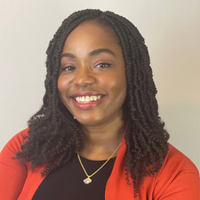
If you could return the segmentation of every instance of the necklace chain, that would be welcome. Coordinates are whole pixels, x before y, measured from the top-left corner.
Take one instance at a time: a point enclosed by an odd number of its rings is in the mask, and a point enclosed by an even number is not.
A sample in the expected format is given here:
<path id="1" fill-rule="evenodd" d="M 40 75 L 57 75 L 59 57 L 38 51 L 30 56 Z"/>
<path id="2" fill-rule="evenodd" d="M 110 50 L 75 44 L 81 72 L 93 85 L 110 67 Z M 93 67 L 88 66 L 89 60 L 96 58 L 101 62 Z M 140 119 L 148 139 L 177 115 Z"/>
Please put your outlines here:
<path id="1" fill-rule="evenodd" d="M 89 176 L 82 162 L 78 151 L 77 153 L 78 159 L 83 170 L 87 177 L 87 178 L 82 181 L 86 184 L 90 184 L 89 183 L 93 181 L 89 178 L 91 178 L 93 176 L 103 168 L 108 162 L 117 151 L 119 148 L 121 144 L 121 142 L 119 145 L 109 158 L 104 162 L 104 164 L 99 167 L 95 172 L 90 175 Z"/>

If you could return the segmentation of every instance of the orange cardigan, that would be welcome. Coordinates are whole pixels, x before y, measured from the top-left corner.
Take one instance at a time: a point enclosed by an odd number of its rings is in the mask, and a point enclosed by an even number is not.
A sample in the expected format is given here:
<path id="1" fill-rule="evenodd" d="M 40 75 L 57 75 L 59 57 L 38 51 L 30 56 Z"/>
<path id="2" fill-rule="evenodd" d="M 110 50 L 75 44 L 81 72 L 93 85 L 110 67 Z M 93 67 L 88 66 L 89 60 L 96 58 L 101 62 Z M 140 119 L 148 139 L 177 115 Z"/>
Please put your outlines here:
<path id="1" fill-rule="evenodd" d="M 199 200 L 199 174 L 197 169 L 193 163 L 184 155 L 172 146 L 169 143 L 169 151 L 164 160 L 162 168 L 152 176 L 145 177 L 143 185 L 139 186 L 138 191 L 137 198 L 135 199 L 134 198 L 133 186 L 127 184 L 125 172 L 125 155 L 126 149 L 125 138 L 122 142 L 111 174 L 106 185 L 105 196 L 105 200 L 193 200 Z M 14 160 L 11 158 L 15 156 L 16 152 L 20 150 L 20 146 L 24 143 L 23 136 L 27 134 L 27 128 L 13 137 L 6 145 L 3 149 L 0 155 L 0 200 L 31 200 L 35 192 L 43 180 L 40 174 L 44 167 L 38 168 L 33 172 L 31 169 L 31 163 L 26 163 L 22 166 L 19 160 Z"/>

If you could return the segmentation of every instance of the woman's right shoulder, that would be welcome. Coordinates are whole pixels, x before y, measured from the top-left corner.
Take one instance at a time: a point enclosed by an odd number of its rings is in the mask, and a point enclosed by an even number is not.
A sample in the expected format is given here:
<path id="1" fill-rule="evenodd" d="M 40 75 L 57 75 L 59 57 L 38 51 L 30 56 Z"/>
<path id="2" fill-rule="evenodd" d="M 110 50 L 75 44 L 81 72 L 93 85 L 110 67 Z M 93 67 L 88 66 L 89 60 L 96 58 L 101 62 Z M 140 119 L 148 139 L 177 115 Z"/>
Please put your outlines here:
<path id="1" fill-rule="evenodd" d="M 21 144 L 22 146 L 25 142 L 28 135 L 28 132 L 29 128 L 26 128 L 15 135 L 9 140 L 2 150 L 0 154 L 0 161 L 2 156 L 6 157 L 4 156 L 8 156 L 12 155 L 15 156 L 18 151 L 21 151 Z"/>
<path id="2" fill-rule="evenodd" d="M 27 177 L 27 173 L 29 168 L 29 164 L 22 161 L 18 159 L 13 159 L 16 158 L 16 153 L 20 151 L 21 151 L 21 147 L 25 142 L 28 135 L 28 129 L 29 128 L 22 130 L 9 140 L 2 150 L 0 154 L 0 192 L 0 199 L 4 199 L 9 200 L 14 199 L 18 199 L 19 196 L 24 186 Z"/>

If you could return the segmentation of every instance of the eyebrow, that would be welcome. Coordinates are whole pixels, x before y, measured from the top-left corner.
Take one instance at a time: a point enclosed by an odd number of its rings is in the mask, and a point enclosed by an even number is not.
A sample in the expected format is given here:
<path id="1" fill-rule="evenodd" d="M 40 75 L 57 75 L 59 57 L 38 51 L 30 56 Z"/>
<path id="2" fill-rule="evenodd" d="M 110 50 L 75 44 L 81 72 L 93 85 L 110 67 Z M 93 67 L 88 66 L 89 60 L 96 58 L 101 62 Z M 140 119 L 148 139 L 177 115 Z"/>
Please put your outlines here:
<path id="1" fill-rule="evenodd" d="M 89 54 L 89 56 L 94 56 L 99 54 L 103 52 L 105 52 L 111 54 L 116 57 L 116 56 L 113 51 L 112 51 L 109 49 L 98 49 L 91 51 Z M 65 53 L 61 55 L 61 59 L 63 57 L 76 58 L 76 56 L 70 53 Z"/>
<path id="2" fill-rule="evenodd" d="M 75 58 L 75 55 L 74 55 L 70 53 L 65 53 L 61 55 L 61 59 L 63 57 Z"/>
<path id="3" fill-rule="evenodd" d="M 89 54 L 89 56 L 92 56 L 97 55 L 103 52 L 104 52 L 114 55 L 116 58 L 116 56 L 113 51 L 112 51 L 109 49 L 98 49 L 91 51 Z"/>

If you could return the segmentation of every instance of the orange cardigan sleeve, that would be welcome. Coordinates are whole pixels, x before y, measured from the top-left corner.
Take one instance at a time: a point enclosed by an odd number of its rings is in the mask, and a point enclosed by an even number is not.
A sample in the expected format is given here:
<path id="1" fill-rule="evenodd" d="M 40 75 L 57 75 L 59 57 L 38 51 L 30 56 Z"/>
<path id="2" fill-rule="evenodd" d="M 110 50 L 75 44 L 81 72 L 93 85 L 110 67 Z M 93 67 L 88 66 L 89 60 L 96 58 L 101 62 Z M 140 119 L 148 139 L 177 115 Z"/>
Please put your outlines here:
<path id="1" fill-rule="evenodd" d="M 200 182 L 199 173 L 195 165 L 183 154 L 171 145 L 169 145 L 170 149 L 165 159 L 162 167 L 156 175 L 155 179 L 154 194 L 155 194 L 154 199 L 157 200 L 200 200 L 200 195 L 199 197 L 200 191 Z"/>
<path id="2" fill-rule="evenodd" d="M 19 161 L 20 160 L 11 159 L 16 156 L 16 152 L 17 152 L 21 149 L 20 147 L 24 142 L 23 138 L 27 133 L 27 129 L 25 129 L 13 137 L 5 146 L 2 150 L 0 154 L 0 199 L 3 200 L 17 200 L 23 188 L 27 175 L 27 166 Z"/>
<path id="3" fill-rule="evenodd" d="M 172 182 L 166 189 L 161 198 L 158 199 L 160 200 L 200 200 L 199 195 L 199 178 L 197 174 L 193 173 L 182 173 L 178 175 L 176 179 L 172 181 Z"/>

